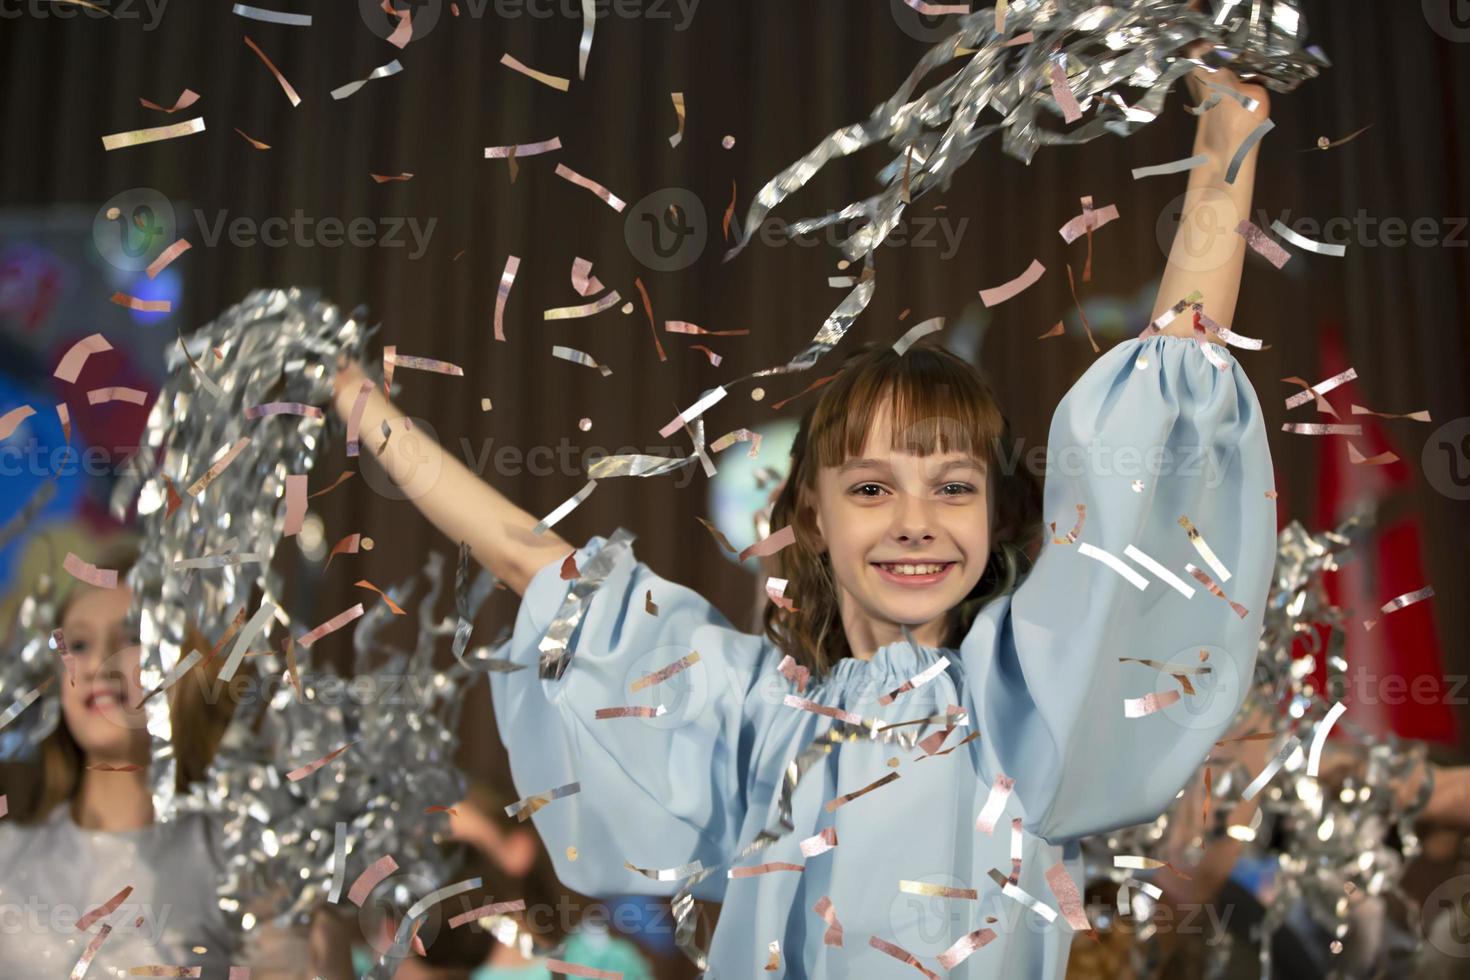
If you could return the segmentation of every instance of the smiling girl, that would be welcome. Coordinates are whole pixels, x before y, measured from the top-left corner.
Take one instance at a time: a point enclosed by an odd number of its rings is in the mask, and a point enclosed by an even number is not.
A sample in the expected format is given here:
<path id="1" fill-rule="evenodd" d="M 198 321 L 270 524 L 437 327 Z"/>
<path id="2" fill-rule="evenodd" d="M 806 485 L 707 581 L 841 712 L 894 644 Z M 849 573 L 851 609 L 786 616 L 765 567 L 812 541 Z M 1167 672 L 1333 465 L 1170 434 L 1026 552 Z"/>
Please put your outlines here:
<path id="1" fill-rule="evenodd" d="M 1039 521 L 1029 477 L 1012 468 L 1003 412 L 975 369 L 951 353 L 920 345 L 901 355 L 882 345 L 855 351 L 804 417 L 771 527 L 791 527 L 795 541 L 776 554 L 788 607 L 769 609 L 763 636 L 739 632 L 703 596 L 666 580 L 635 559 L 625 532 L 574 549 L 426 439 L 374 454 L 426 516 L 523 597 L 506 656 L 525 669 L 490 675 L 497 723 L 528 806 L 564 883 L 586 894 L 649 893 L 724 902 L 707 960 L 709 977 L 914 977 L 1061 977 L 1074 932 L 1087 927 L 1077 902 L 1078 838 L 1156 817 L 1173 799 L 1235 714 L 1252 670 L 1274 551 L 1273 475 L 1260 409 L 1247 376 L 1224 348 L 1194 337 L 1188 313 L 1102 355 L 1063 399 L 1052 422 L 1043 516 L 1058 525 L 1018 589 Z M 1267 92 L 1221 71 L 1209 77 L 1257 100 L 1253 111 L 1228 98 L 1200 117 L 1195 150 L 1209 161 L 1191 172 L 1181 226 L 1232 228 L 1249 211 L 1258 145 L 1227 182 L 1233 151 L 1268 114 Z M 1216 262 L 1187 261 L 1181 234 L 1162 279 L 1155 317 L 1198 289 L 1211 319 L 1228 326 L 1234 314 L 1246 245 L 1233 235 Z M 393 406 L 374 389 L 358 426 L 375 450 Z M 350 416 L 364 376 L 354 365 L 340 374 L 336 408 Z M 642 716 L 599 716 L 600 709 L 642 706 Z M 1169 667 L 1192 679 L 1181 693 Z"/>

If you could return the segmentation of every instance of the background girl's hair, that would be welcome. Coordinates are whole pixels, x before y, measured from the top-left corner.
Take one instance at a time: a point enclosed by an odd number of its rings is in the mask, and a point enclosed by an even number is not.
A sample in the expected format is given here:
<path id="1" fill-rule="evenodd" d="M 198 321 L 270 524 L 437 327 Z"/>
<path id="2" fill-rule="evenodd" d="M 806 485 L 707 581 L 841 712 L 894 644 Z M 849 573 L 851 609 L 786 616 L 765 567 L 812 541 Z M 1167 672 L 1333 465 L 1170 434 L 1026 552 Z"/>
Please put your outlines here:
<path id="1" fill-rule="evenodd" d="M 236 702 L 229 686 L 218 683 L 218 674 L 224 663 L 225 657 L 210 658 L 211 645 L 195 624 L 189 626 L 183 655 L 196 648 L 207 659 L 168 690 L 179 790 L 202 778 L 234 714 Z M 10 799 L 12 816 L 21 824 L 45 821 L 57 806 L 70 801 L 77 790 L 84 761 L 83 752 L 62 718 L 53 732 L 40 742 L 38 763 L 6 763 L 1 769 Z M 138 558 L 139 538 L 131 532 L 118 532 L 101 540 L 89 554 L 78 555 L 98 567 L 117 570 L 119 587 Z M 62 591 L 56 603 L 55 624 L 60 627 L 72 602 L 91 586 L 75 582 L 58 564 L 52 573 Z"/>
<path id="2" fill-rule="evenodd" d="M 892 450 L 919 454 L 968 452 L 986 461 L 992 553 L 980 581 L 955 610 L 947 647 L 956 644 L 983 605 L 1014 587 L 1040 537 L 1041 492 L 1038 478 L 1019 464 L 1019 454 L 1012 451 L 1013 437 L 990 386 L 975 367 L 941 346 L 920 342 L 900 357 L 888 343 L 870 342 L 856 349 L 803 415 L 792 449 L 790 471 L 771 512 L 771 528 L 793 525 L 796 542 L 778 553 L 779 575 L 788 580 L 787 594 L 800 610 L 792 614 L 771 603 L 764 611 L 764 634 L 819 678 L 850 653 L 838 612 L 836 583 L 827 555 L 819 550 L 814 507 L 817 475 L 822 467 L 839 465 L 849 457 L 860 456 L 875 417 L 884 408 L 891 410 Z"/>

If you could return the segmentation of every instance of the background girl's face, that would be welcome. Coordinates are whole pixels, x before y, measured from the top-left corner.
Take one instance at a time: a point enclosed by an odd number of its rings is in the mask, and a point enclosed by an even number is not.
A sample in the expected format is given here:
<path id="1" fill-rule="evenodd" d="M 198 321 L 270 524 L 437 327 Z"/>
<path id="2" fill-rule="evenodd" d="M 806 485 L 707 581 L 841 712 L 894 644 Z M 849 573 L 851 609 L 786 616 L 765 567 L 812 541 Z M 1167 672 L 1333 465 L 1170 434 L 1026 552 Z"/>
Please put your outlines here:
<path id="1" fill-rule="evenodd" d="M 113 589 L 84 588 L 68 605 L 61 625 L 68 650 L 72 655 L 73 677 L 69 680 L 63 664 L 60 684 L 62 713 L 66 726 L 90 763 L 146 764 L 149 748 L 145 714 L 139 703 L 142 693 L 138 677 L 140 648 L 136 637 L 127 628 L 125 619 L 131 600 L 131 591 L 123 586 Z"/>
<path id="2" fill-rule="evenodd" d="M 963 452 L 946 452 L 923 456 L 893 450 L 887 412 L 876 414 L 861 456 L 849 459 L 843 465 L 822 467 L 816 478 L 816 522 L 844 603 L 855 602 L 858 610 L 877 621 L 916 628 L 946 615 L 968 595 L 984 573 L 989 553 L 989 511 L 985 463 Z"/>

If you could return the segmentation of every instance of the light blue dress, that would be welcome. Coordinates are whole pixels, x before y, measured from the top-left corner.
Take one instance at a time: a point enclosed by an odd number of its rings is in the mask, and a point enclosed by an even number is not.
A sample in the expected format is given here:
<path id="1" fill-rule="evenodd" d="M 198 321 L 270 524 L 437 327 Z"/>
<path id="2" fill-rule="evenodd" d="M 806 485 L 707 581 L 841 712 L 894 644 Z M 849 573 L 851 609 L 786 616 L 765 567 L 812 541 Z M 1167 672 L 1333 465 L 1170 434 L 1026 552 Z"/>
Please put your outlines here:
<path id="1" fill-rule="evenodd" d="M 1151 819 L 1168 806 L 1229 724 L 1250 682 L 1274 555 L 1273 473 L 1259 404 L 1248 379 L 1227 351 L 1218 370 L 1192 340 L 1159 336 L 1123 342 L 1097 360 L 1062 401 L 1052 421 L 1044 516 L 1065 536 L 1085 503 L 1086 522 L 1075 544 L 1047 543 L 1023 586 L 982 610 L 956 652 L 890 643 L 868 661 L 847 658 L 800 697 L 882 722 L 911 721 L 962 706 L 970 723 L 947 737 L 945 748 L 976 730 L 981 736 L 946 756 L 867 737 L 843 743 L 805 773 L 792 795 L 793 833 L 736 864 L 789 862 L 805 868 L 730 879 L 723 868 L 695 888 L 695 896 L 723 902 L 706 976 L 727 980 L 767 976 L 914 980 L 919 971 L 869 944 L 872 936 L 907 950 L 929 971 L 954 978 L 1061 978 L 1074 931 L 1060 914 L 1052 922 L 1004 892 L 988 872 L 1012 873 L 1012 819 L 1022 820 L 1019 889 L 1055 910 L 1061 905 L 1045 874 L 1060 861 L 1079 886 L 1078 838 Z M 680 882 L 654 880 L 624 866 L 667 870 L 698 860 L 706 868 L 723 865 L 775 820 L 784 771 L 834 720 L 784 702 L 797 689 L 776 668 L 783 654 L 764 638 L 735 629 L 703 596 L 659 577 L 624 548 L 599 590 L 587 598 L 563 676 L 541 680 L 537 649 L 570 588 L 552 561 L 528 585 L 504 654 L 529 669 L 490 675 L 496 717 L 522 797 L 576 782 L 581 791 L 546 803 L 532 817 L 565 884 L 585 894 L 675 894 Z M 1125 700 L 1180 692 L 1167 672 L 1122 658 L 1210 669 L 1190 676 L 1195 693 L 1141 717 L 1125 717 Z M 992 834 L 976 830 L 977 819 L 1000 774 L 1015 782 Z M 996 937 L 949 971 L 936 958 L 968 933 L 989 928 Z M 632 683 L 695 651 L 700 660 L 662 683 L 631 690 Z M 883 705 L 880 698 L 945 657 L 950 662 L 937 677 Z M 901 880 L 975 890 L 976 898 L 930 896 L 900 889 Z M 813 908 L 826 895 L 845 933 L 842 946 L 824 944 L 827 923 Z M 1190 597 L 1124 554 L 1130 544 L 1174 574 Z M 661 704 L 659 717 L 594 718 L 599 708 Z M 1216 573 L 1178 521 L 1187 515 L 1230 578 Z M 1243 617 L 1185 570 L 1191 562 L 1247 610 Z M 838 846 L 807 858 L 798 844 L 834 827 Z M 831 811 L 823 805 L 894 772 L 900 777 Z M 1080 548 L 1085 542 L 1117 558 L 1145 588 Z M 596 535 L 576 555 L 581 569 L 607 542 Z M 773 940 L 779 943 L 780 970 L 765 972 Z M 907 728 L 927 736 L 942 725 Z M 645 611 L 650 590 L 658 615 Z"/>

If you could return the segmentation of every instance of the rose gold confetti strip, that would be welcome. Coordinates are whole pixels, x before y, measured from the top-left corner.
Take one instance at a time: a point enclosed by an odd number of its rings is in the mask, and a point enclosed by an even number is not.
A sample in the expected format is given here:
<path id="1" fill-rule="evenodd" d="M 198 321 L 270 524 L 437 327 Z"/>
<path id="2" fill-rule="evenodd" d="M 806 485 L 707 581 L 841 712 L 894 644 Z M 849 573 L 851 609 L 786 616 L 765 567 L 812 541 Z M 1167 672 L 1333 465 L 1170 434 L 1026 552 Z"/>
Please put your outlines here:
<path id="1" fill-rule="evenodd" d="M 202 493 L 239 455 L 251 442 L 250 437 L 242 437 L 227 450 L 217 461 L 212 464 L 205 474 L 187 488 L 186 495 L 193 496 Z"/>
<path id="2" fill-rule="evenodd" d="M 398 354 L 395 347 L 386 347 L 385 352 L 385 363 L 390 361 L 394 366 L 412 370 L 417 370 L 459 377 L 464 375 L 463 369 L 459 366 L 447 361 L 426 357 Z"/>
<path id="3" fill-rule="evenodd" d="M 1179 701 L 1181 697 L 1180 692 L 1172 690 L 1159 693 L 1151 693 L 1139 698 L 1129 699 L 1124 699 L 1124 713 L 1126 718 L 1134 719 L 1144 717 L 1157 712 Z"/>
<path id="4" fill-rule="evenodd" d="M 519 268 L 520 258 L 514 255 L 509 255 L 500 280 L 497 296 L 494 317 L 494 335 L 496 340 L 505 341 L 504 326 L 504 317 L 506 305 Z"/>
<path id="5" fill-rule="evenodd" d="M 327 494 L 343 483 L 355 476 L 355 473 L 348 471 L 339 475 L 337 479 L 329 486 L 321 490 L 315 492 L 308 495 L 308 500 Z M 367 382 L 370 387 L 372 382 Z"/>
<path id="6" fill-rule="evenodd" d="M 824 385 L 836 378 L 839 374 L 834 374 L 815 380 L 805 388 L 796 394 L 773 404 L 771 410 L 778 411 L 787 404 Z M 758 388 L 753 391 L 759 391 L 763 393 L 763 389 Z"/>
<path id="7" fill-rule="evenodd" d="M 141 406 L 146 403 L 147 393 L 135 388 L 119 386 L 108 386 L 94 389 L 88 391 L 88 403 L 94 405 L 115 402 L 125 402 Z"/>
<path id="8" fill-rule="evenodd" d="M 1070 264 L 1066 264 L 1070 287 L 1079 318 L 1083 325 L 1086 334 L 1094 353 L 1100 353 L 1100 349 L 1095 340 L 1088 320 L 1078 297 L 1075 287 L 1075 282 Z"/>
<path id="9" fill-rule="evenodd" d="M 1063 114 L 1064 121 L 1069 124 L 1082 118 L 1082 110 L 1071 87 L 1064 68 L 1058 62 L 1053 62 L 1049 68 L 1052 94 Z"/>
<path id="10" fill-rule="evenodd" d="M 1071 218 L 1058 232 L 1066 243 L 1070 244 L 1087 232 L 1098 229 L 1120 217 L 1116 204 L 1105 208 L 1085 211 L 1082 215 Z"/>
<path id="11" fill-rule="evenodd" d="M 500 60 L 501 64 L 549 87 L 564 92 L 568 92 L 570 83 L 568 79 L 538 71 L 527 66 L 507 52 Z"/>
<path id="12" fill-rule="evenodd" d="M 1311 435 L 1345 435 L 1362 436 L 1362 425 L 1350 424 L 1291 423 L 1283 423 L 1282 431 L 1298 434 Z"/>
<path id="13" fill-rule="evenodd" d="M 199 94 L 185 88 L 176 101 L 172 108 L 166 108 L 149 100 L 140 98 L 140 102 L 143 107 L 171 114 L 191 106 L 200 98 Z"/>
<path id="14" fill-rule="evenodd" d="M 1151 336 L 1159 333 L 1183 312 L 1194 304 L 1202 301 L 1203 297 L 1200 291 L 1196 290 L 1179 301 L 1175 305 L 1158 316 L 1139 334 L 1140 338 Z M 1142 354 L 1139 361 L 1135 365 L 1139 367 L 1146 366 L 1142 363 Z"/>
<path id="15" fill-rule="evenodd" d="M 686 121 L 686 110 L 683 92 L 670 92 L 671 100 L 678 119 L 678 128 L 676 133 L 668 137 L 670 147 L 678 147 L 683 140 Z"/>
<path id="16" fill-rule="evenodd" d="M 402 71 L 402 64 L 396 60 L 376 68 L 364 79 L 356 80 L 334 89 L 330 93 L 331 98 L 338 100 L 348 97 L 354 94 L 370 81 L 394 75 Z"/>
<path id="17" fill-rule="evenodd" d="M 1038 281 L 1045 272 L 1045 268 L 1038 260 L 1034 259 L 1026 271 L 1014 279 L 997 287 L 980 291 L 979 295 L 985 307 L 991 307 L 1011 299 Z"/>
<path id="18" fill-rule="evenodd" d="M 641 868 L 624 861 L 624 867 L 653 880 L 664 881 L 675 881 L 692 875 L 704 870 L 703 865 L 698 859 L 684 865 L 666 869 Z"/>
<path id="19" fill-rule="evenodd" d="M 1371 457 L 1366 457 L 1350 442 L 1348 448 L 1348 453 L 1351 464 L 1373 466 L 1390 464 L 1398 461 L 1400 457 L 1392 451 L 1386 451 Z"/>
<path id="20" fill-rule="evenodd" d="M 840 947 L 844 944 L 843 929 L 837 918 L 833 904 L 829 896 L 822 895 L 813 906 L 813 911 L 828 924 L 823 937 L 824 945 Z"/>
<path id="21" fill-rule="evenodd" d="M 751 877 L 782 871 L 791 871 L 800 872 L 804 871 L 804 865 L 785 862 L 772 862 L 759 865 L 733 868 L 728 871 L 728 878 L 733 879 Z"/>
<path id="22" fill-rule="evenodd" d="M 244 42 L 261 60 L 277 80 L 293 107 L 299 106 L 301 99 L 294 88 L 272 61 L 249 36 L 245 34 Z"/>
<path id="23" fill-rule="evenodd" d="M 1022 865 L 1024 841 L 1022 827 L 1022 819 L 1013 817 L 1012 824 L 1011 847 L 1012 870 L 1007 880 L 1012 884 L 1018 884 Z"/>
<path id="24" fill-rule="evenodd" d="M 197 966 L 189 967 L 170 965 L 146 965 L 130 967 L 127 975 L 134 976 L 161 977 L 190 978 L 199 978 L 202 974 L 202 968 Z"/>
<path id="25" fill-rule="evenodd" d="M 824 809 L 830 813 L 862 796 L 898 779 L 901 775 L 896 772 L 891 772 L 858 790 L 839 796 L 824 804 Z M 790 703 L 791 696 L 787 695 L 787 703 Z"/>
<path id="26" fill-rule="evenodd" d="M 383 855 L 361 873 L 354 882 L 349 891 L 348 898 L 352 903 L 360 908 L 377 885 L 399 868 L 395 860 L 391 855 Z"/>
<path id="27" fill-rule="evenodd" d="M 285 494 L 286 510 L 283 531 L 283 536 L 288 537 L 298 534 L 302 528 L 307 507 L 307 474 L 289 474 L 286 478 Z"/>
<path id="28" fill-rule="evenodd" d="M 271 145 L 255 139 L 244 132 L 235 126 L 234 131 L 250 143 L 258 150 L 267 150 L 271 149 Z"/>
<path id="29" fill-rule="evenodd" d="M 1238 616 L 1243 619 L 1247 617 L 1249 613 L 1246 607 L 1230 599 L 1213 580 L 1207 573 L 1192 564 L 1187 564 L 1185 568 L 1213 594 L 1229 603 Z"/>
<path id="30" fill-rule="evenodd" d="M 833 718 L 854 725 L 864 725 L 864 720 L 862 716 L 833 707 L 825 706 L 813 701 L 790 694 L 786 694 L 783 699 L 783 704 L 792 707 Z"/>
<path id="31" fill-rule="evenodd" d="M 1064 537 L 1053 537 L 1053 543 L 1060 545 L 1070 545 L 1076 542 L 1084 526 L 1086 514 L 1086 504 L 1081 504 L 1075 505 L 1077 512 L 1077 519 L 1073 529 Z M 1051 528 L 1055 529 L 1054 523 Z"/>
<path id="32" fill-rule="evenodd" d="M 742 562 L 751 556 L 766 557 L 776 553 L 795 542 L 794 526 L 787 525 L 743 550 L 738 556 L 738 560 Z"/>
<path id="33" fill-rule="evenodd" d="M 514 911 L 525 911 L 525 903 L 524 898 L 510 901 L 484 905 L 455 916 L 449 919 L 449 927 L 453 929 L 489 916 L 500 915 Z"/>
<path id="34" fill-rule="evenodd" d="M 804 857 L 812 857 L 826 852 L 836 847 L 838 843 L 836 827 L 829 827 L 824 829 L 818 834 L 800 841 L 798 846 Z"/>
<path id="35" fill-rule="evenodd" d="M 804 692 L 810 679 L 810 668 L 796 664 L 794 658 L 788 654 L 783 659 L 778 666 L 778 671 L 790 682 L 796 685 L 798 692 Z"/>
<path id="36" fill-rule="evenodd" d="M 738 192 L 736 181 L 732 179 L 732 196 L 723 217 L 722 226 L 724 240 L 728 241 L 730 225 L 735 213 Z"/>
<path id="37" fill-rule="evenodd" d="M 601 291 L 604 287 L 598 279 L 592 275 L 593 264 L 589 261 L 580 257 L 575 257 L 571 271 L 571 280 L 574 290 L 580 295 L 586 297 Z"/>
<path id="38" fill-rule="evenodd" d="M 723 386 L 719 386 L 707 392 L 688 408 L 679 413 L 676 417 L 660 429 L 660 435 L 666 438 L 682 426 L 697 419 L 706 411 L 725 397 L 727 392 Z"/>
<path id="39" fill-rule="evenodd" d="M 1264 343 L 1261 339 L 1247 337 L 1234 332 L 1209 318 L 1203 311 L 1201 306 L 1197 304 L 1195 308 L 1195 314 L 1196 324 L 1205 330 L 1213 333 L 1226 343 L 1242 349 L 1258 350 L 1264 349 Z"/>
<path id="40" fill-rule="evenodd" d="M 1093 929 L 1088 919 L 1079 889 L 1068 873 L 1063 862 L 1059 861 L 1045 872 L 1045 878 L 1052 892 L 1057 899 L 1063 918 L 1075 931 L 1092 933 Z"/>
<path id="41" fill-rule="evenodd" d="M 657 334 L 654 315 L 649 294 L 640 277 L 635 277 L 634 282 L 640 294 L 652 337 L 654 341 L 657 354 L 661 362 L 667 361 L 667 357 Z"/>
<path id="42" fill-rule="evenodd" d="M 669 320 L 665 322 L 666 332 L 706 336 L 746 336 L 750 334 L 750 329 L 724 330 L 708 330 L 686 321 Z"/>
<path id="43" fill-rule="evenodd" d="M 553 800 L 575 794 L 580 792 L 580 782 L 573 782 L 555 788 L 541 794 L 527 797 L 505 807 L 506 816 L 512 816 L 523 822 L 532 814 Z"/>
<path id="44" fill-rule="evenodd" d="M 800 611 L 793 601 L 785 596 L 785 591 L 789 583 L 787 579 L 771 577 L 765 581 L 764 590 L 769 600 L 778 607 L 790 613 L 795 613 Z"/>
<path id="45" fill-rule="evenodd" d="M 366 588 L 378 594 L 389 608 L 393 615 L 406 615 L 405 610 L 396 603 L 382 590 L 366 579 L 361 579 L 354 583 L 357 587 Z"/>
<path id="46" fill-rule="evenodd" d="M 81 980 L 85 977 L 96 954 L 112 930 L 112 925 L 104 924 L 98 934 L 94 936 L 73 968 L 70 975 L 70 980 Z"/>
<path id="47" fill-rule="evenodd" d="M 6 794 L 0 794 L 0 819 L 8 815 L 8 798 Z"/>
<path id="48" fill-rule="evenodd" d="M 1203 316 L 1200 305 L 1196 304 L 1194 309 L 1192 330 L 1196 344 L 1209 362 L 1217 369 L 1221 371 L 1229 371 L 1230 365 L 1218 348 L 1219 345 L 1209 339 L 1202 321 Z"/>
<path id="49" fill-rule="evenodd" d="M 708 360 L 711 366 L 719 366 L 722 360 L 722 355 L 715 352 L 705 345 L 699 344 L 693 344 L 690 349 L 700 351 L 706 354 Z"/>
<path id="50" fill-rule="evenodd" d="M 110 916 L 123 902 L 133 890 L 133 886 L 129 885 L 123 888 L 105 903 L 87 912 L 77 920 L 75 927 L 78 932 L 87 932 L 93 924 Z"/>
<path id="51" fill-rule="evenodd" d="M 584 352 L 570 347 L 555 344 L 552 348 L 552 356 L 597 370 L 604 377 L 610 376 L 613 371 L 609 368 L 601 365 L 593 358 Z"/>
<path id="52" fill-rule="evenodd" d="M 321 408 L 297 402 L 270 402 L 248 407 L 245 414 L 248 419 L 258 419 L 264 417 L 284 414 L 315 418 L 323 418 L 323 412 Z"/>
<path id="53" fill-rule="evenodd" d="M 146 272 L 149 279 L 153 279 L 177 258 L 193 246 L 185 239 L 178 239 L 167 248 L 147 267 Z"/>
<path id="54" fill-rule="evenodd" d="M 72 552 L 68 552 L 63 562 L 64 569 L 76 579 L 97 588 L 112 589 L 117 587 L 117 570 L 105 569 L 100 569 L 96 566 L 84 561 Z"/>
<path id="55" fill-rule="evenodd" d="M 110 298 L 111 302 L 138 312 L 157 313 L 166 313 L 171 312 L 172 308 L 171 300 L 146 300 L 116 291 Z"/>
<path id="56" fill-rule="evenodd" d="M 739 428 L 723 435 L 710 444 L 709 450 L 713 453 L 721 452 L 738 442 L 751 442 L 750 448 L 747 453 L 748 458 L 753 459 L 758 457 L 762 439 L 762 434 L 743 428 Z"/>
<path id="57" fill-rule="evenodd" d="M 362 603 L 357 603 L 311 630 L 297 641 L 304 647 L 309 647 L 315 642 L 325 636 L 341 628 L 364 614 Z"/>
<path id="58" fill-rule="evenodd" d="M 937 897 L 973 900 L 978 900 L 978 892 L 974 889 L 952 887 L 916 881 L 900 879 L 899 884 L 899 890 L 906 893 Z"/>
<path id="59" fill-rule="evenodd" d="M 91 355 L 113 350 L 112 346 L 101 333 L 94 333 L 72 345 L 61 359 L 52 376 L 67 383 L 75 383 L 85 363 Z"/>
<path id="60" fill-rule="evenodd" d="M 600 198 L 617 212 L 621 213 L 626 207 L 626 203 L 620 198 L 602 185 L 581 175 L 562 164 L 558 163 L 555 173 L 570 182 L 588 190 Z"/>
<path id="61" fill-rule="evenodd" d="M 200 117 L 186 122 L 160 127 L 141 129 L 102 136 L 103 148 L 108 151 L 177 138 L 206 131 L 204 118 Z"/>
<path id="62" fill-rule="evenodd" d="M 484 159 L 496 159 L 507 158 L 513 155 L 518 158 L 543 154 L 559 150 L 563 147 L 558 136 L 544 141 L 533 143 L 488 147 L 484 148 Z"/>
<path id="63" fill-rule="evenodd" d="M 981 733 L 976 732 L 969 735 L 951 747 L 935 753 L 931 756 L 936 758 L 947 755 L 953 752 L 957 749 L 981 737 Z"/>
<path id="64" fill-rule="evenodd" d="M 1295 408 L 1312 400 L 1317 396 L 1323 395 L 1358 377 L 1355 369 L 1351 367 L 1337 375 L 1309 387 L 1304 391 L 1288 397 L 1285 403 L 1287 409 Z M 1300 383 L 1299 379 L 1282 379 L 1288 381 L 1296 380 Z"/>
<path id="65" fill-rule="evenodd" d="M 1235 229 L 1236 233 L 1243 237 L 1251 248 L 1280 270 L 1293 256 L 1260 228 L 1248 219 L 1242 219 Z"/>
<path id="66" fill-rule="evenodd" d="M 1435 593 L 1432 586 L 1426 586 L 1420 589 L 1397 596 L 1381 606 L 1380 611 L 1383 616 L 1391 614 L 1417 602 L 1433 597 Z M 1371 630 L 1380 620 L 1364 620 L 1364 630 Z"/>
<path id="67" fill-rule="evenodd" d="M 1317 410 L 1322 413 L 1340 419 L 1341 417 L 1337 410 L 1320 394 L 1311 390 L 1311 383 L 1300 377 L 1293 376 L 1281 379 L 1283 382 L 1295 384 L 1303 388 L 1304 392 L 1315 398 Z"/>
<path id="68" fill-rule="evenodd" d="M 75 656 L 68 649 L 62 629 L 58 628 L 52 631 L 50 645 L 58 654 L 66 667 L 69 685 L 75 688 Z"/>
<path id="69" fill-rule="evenodd" d="M 1351 410 L 1352 415 L 1369 415 L 1384 419 L 1397 420 L 1411 420 L 1421 422 L 1432 422 L 1430 411 L 1425 410 L 1404 414 L 1394 414 L 1377 412 L 1353 403 Z"/>
<path id="70" fill-rule="evenodd" d="M 1229 581 L 1231 574 L 1215 554 L 1196 527 L 1192 523 L 1187 516 L 1181 516 L 1177 522 L 1186 532 L 1191 542 L 1197 551 L 1219 578 L 1221 582 Z"/>
<path id="71" fill-rule="evenodd" d="M 940 980 L 938 975 L 924 967 L 912 954 L 900 947 L 876 936 L 869 936 L 869 945 L 900 961 L 912 966 L 930 980 Z M 910 3 L 917 2 L 917 0 L 905 0 Z"/>
<path id="72" fill-rule="evenodd" d="M 763 971 L 772 972 L 779 970 L 780 966 L 780 943 L 776 940 L 772 940 L 768 945 L 768 959 Z"/>
<path id="73" fill-rule="evenodd" d="M 907 680 L 898 687 L 879 698 L 879 704 L 884 705 L 891 704 L 898 696 L 921 687 L 940 675 L 946 670 L 950 663 L 948 656 L 942 656 L 936 662 L 917 675 Z"/>
<path id="74" fill-rule="evenodd" d="M 30 405 L 22 405 L 0 416 L 0 439 L 8 438 L 19 426 L 25 419 L 35 414 L 35 410 Z"/>
<path id="75" fill-rule="evenodd" d="M 665 667 L 650 673 L 634 681 L 630 686 L 630 692 L 635 692 L 660 683 L 687 669 L 700 661 L 700 655 L 696 650 Z"/>
<path id="76" fill-rule="evenodd" d="M 936 752 L 957 726 L 957 720 L 964 717 L 966 713 L 957 706 L 952 705 L 947 708 L 947 713 L 956 719 L 956 723 L 952 723 L 919 741 L 916 745 L 924 752 L 926 757 L 938 754 L 948 754 Z"/>
<path id="77" fill-rule="evenodd" d="M 575 558 L 576 552 L 573 551 L 568 553 L 562 564 L 560 571 L 560 578 L 564 581 L 571 581 L 579 578 L 581 574 L 575 563 Z"/>
<path id="78" fill-rule="evenodd" d="M 340 756 L 350 748 L 358 740 L 354 741 L 335 749 L 324 756 L 288 773 L 287 778 L 291 782 L 299 781 L 311 775 Z"/>
<path id="79" fill-rule="evenodd" d="M 655 707 L 637 706 L 628 706 L 610 707 L 595 709 L 594 716 L 596 720 L 623 718 L 651 718 L 660 717 L 667 713 L 667 708 L 661 704 Z"/>
<path id="80" fill-rule="evenodd" d="M 380 184 L 388 182 L 405 182 L 413 178 L 416 174 L 409 172 L 401 172 L 396 175 L 381 175 L 373 173 L 369 174 L 370 178 L 376 183 Z"/>
<path id="81" fill-rule="evenodd" d="M 591 316 L 616 306 L 621 302 L 621 298 L 616 290 L 612 290 L 600 299 L 596 301 L 584 304 L 557 308 L 548 308 L 543 313 L 543 320 L 570 319 L 583 318 Z"/>
<path id="82" fill-rule="evenodd" d="M 1346 252 L 1346 246 L 1325 243 L 1314 240 L 1300 234 L 1282 222 L 1278 219 L 1272 222 L 1271 229 L 1297 247 L 1316 254 L 1328 257 L 1343 257 Z"/>
<path id="83" fill-rule="evenodd" d="M 1057 915 L 1057 911 L 1011 882 L 998 869 L 991 869 L 988 873 L 989 877 L 1001 887 L 1002 894 L 1019 902 L 1040 915 L 1049 922 L 1054 921 Z"/>
<path id="84" fill-rule="evenodd" d="M 963 937 L 938 956 L 939 964 L 947 969 L 952 970 L 972 954 L 996 939 L 998 935 L 990 928 L 980 928 Z"/>
<path id="85" fill-rule="evenodd" d="M 1000 818 L 1014 786 L 1014 780 L 1003 774 L 997 774 L 986 801 L 977 817 L 975 826 L 977 830 L 988 835 L 993 834 L 996 823 Z"/>

